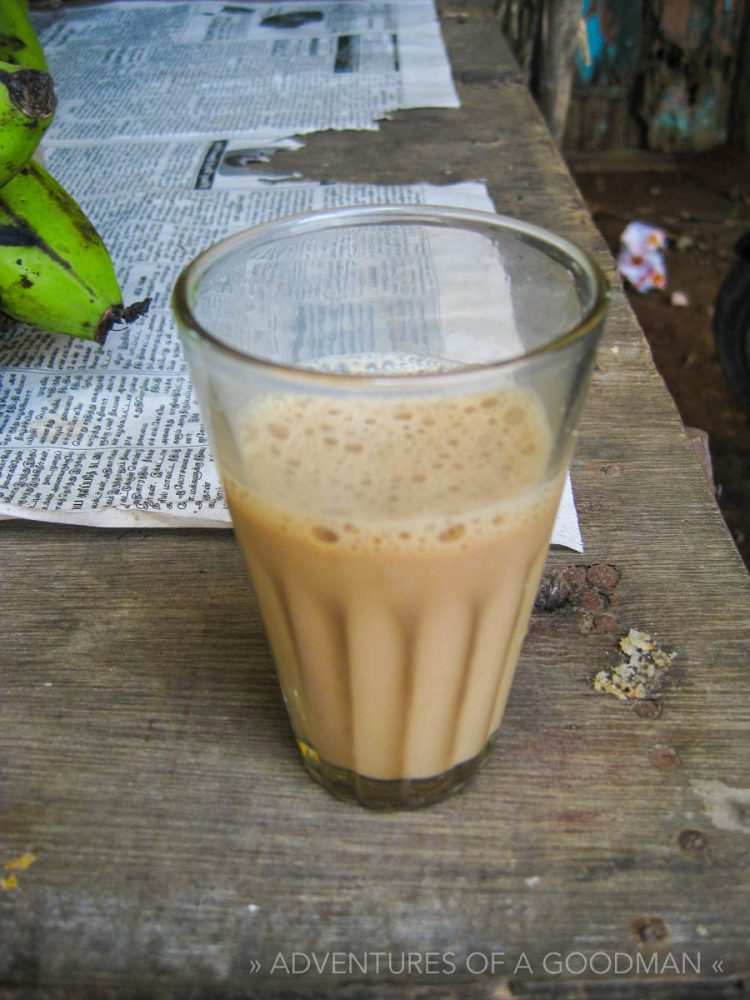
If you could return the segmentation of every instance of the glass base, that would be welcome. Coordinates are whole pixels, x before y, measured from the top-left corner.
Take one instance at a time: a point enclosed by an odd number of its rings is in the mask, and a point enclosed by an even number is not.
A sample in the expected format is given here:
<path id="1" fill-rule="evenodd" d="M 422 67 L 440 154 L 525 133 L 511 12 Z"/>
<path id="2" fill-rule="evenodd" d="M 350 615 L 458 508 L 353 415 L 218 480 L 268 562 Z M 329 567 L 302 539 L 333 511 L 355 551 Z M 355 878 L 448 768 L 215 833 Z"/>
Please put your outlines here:
<path id="1" fill-rule="evenodd" d="M 303 740 L 297 741 L 306 768 L 312 777 L 337 798 L 375 810 L 416 809 L 438 802 L 460 790 L 469 783 L 489 755 L 494 740 L 492 736 L 479 754 L 438 775 L 425 778 L 409 778 L 390 780 L 375 779 L 332 765 L 321 759 L 317 752 Z"/>

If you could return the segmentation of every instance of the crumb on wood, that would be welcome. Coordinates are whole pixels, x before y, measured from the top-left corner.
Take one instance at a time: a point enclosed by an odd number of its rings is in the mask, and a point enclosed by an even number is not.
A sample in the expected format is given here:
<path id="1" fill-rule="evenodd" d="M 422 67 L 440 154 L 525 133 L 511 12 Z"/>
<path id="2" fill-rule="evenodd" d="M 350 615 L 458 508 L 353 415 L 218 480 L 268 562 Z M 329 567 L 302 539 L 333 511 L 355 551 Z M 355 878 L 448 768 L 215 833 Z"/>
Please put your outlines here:
<path id="1" fill-rule="evenodd" d="M 14 873 L 25 871 L 33 864 L 37 857 L 37 853 L 33 851 L 27 851 L 22 854 L 9 860 L 2 865 L 2 870 L 8 873 L 0 878 L 0 891 L 6 891 L 18 889 L 19 885 L 18 876 Z"/>
<path id="2" fill-rule="evenodd" d="M 36 860 L 37 856 L 36 852 L 28 851 L 4 863 L 3 868 L 4 871 L 26 871 L 31 865 Z"/>
<path id="3" fill-rule="evenodd" d="M 666 651 L 647 633 L 631 627 L 626 635 L 621 637 L 618 644 L 621 655 L 619 662 L 612 668 L 601 670 L 594 676 L 593 687 L 595 691 L 610 694 L 621 700 L 641 700 L 650 699 L 664 686 L 673 661 L 677 654 L 673 651 Z"/>

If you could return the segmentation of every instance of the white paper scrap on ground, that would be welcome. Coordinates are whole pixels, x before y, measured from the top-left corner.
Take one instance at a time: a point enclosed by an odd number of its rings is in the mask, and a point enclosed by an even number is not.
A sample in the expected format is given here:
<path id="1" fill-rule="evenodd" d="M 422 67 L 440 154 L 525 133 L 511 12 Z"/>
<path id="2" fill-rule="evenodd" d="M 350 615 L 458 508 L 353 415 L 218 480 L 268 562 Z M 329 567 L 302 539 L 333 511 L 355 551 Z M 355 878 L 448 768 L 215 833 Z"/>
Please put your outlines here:
<path id="1" fill-rule="evenodd" d="M 645 293 L 654 289 L 662 289 L 666 287 L 667 279 L 666 265 L 663 251 L 667 243 L 667 238 L 664 230 L 642 221 L 634 220 L 627 225 L 620 237 L 621 245 L 617 260 L 619 272 L 635 290 Z"/>

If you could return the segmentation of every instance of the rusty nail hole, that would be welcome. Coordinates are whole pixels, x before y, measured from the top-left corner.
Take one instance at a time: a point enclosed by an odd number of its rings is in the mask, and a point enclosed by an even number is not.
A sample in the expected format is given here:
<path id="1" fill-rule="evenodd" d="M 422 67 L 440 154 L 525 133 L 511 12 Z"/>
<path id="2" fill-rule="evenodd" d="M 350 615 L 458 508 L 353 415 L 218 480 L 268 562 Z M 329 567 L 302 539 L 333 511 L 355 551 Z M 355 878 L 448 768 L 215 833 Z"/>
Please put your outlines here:
<path id="1" fill-rule="evenodd" d="M 621 475 L 622 469 L 620 465 L 615 463 L 610 464 L 604 464 L 600 466 L 600 471 L 604 476 L 616 478 Z"/>
<path id="2" fill-rule="evenodd" d="M 586 583 L 586 571 L 583 566 L 573 565 L 563 570 L 561 576 L 569 588 L 573 591 L 579 591 L 585 587 Z"/>
<path id="3" fill-rule="evenodd" d="M 656 944 L 665 941 L 668 937 L 668 932 L 665 923 L 661 918 L 655 917 L 636 917 L 631 923 L 631 929 L 640 942 L 651 944 Z"/>
<path id="4" fill-rule="evenodd" d="M 589 584 L 601 590 L 609 592 L 615 589 L 620 577 L 619 571 L 616 566 L 609 564 L 601 563 L 590 566 L 586 574 Z"/>
<path id="5" fill-rule="evenodd" d="M 567 571 L 562 573 L 553 571 L 544 575 L 541 580 L 533 609 L 537 612 L 558 610 L 571 604 L 571 597 L 574 589 L 566 575 Z"/>
<path id="6" fill-rule="evenodd" d="M 702 852 L 708 847 L 708 839 L 701 831 L 687 828 L 681 831 L 678 837 L 678 843 L 681 850 L 688 852 Z"/>
<path id="7" fill-rule="evenodd" d="M 658 744 L 652 748 L 648 755 L 649 764 L 659 769 L 671 769 L 680 765 L 680 760 L 676 752 L 671 748 L 665 745 Z"/>
<path id="8" fill-rule="evenodd" d="M 585 589 L 578 595 L 577 606 L 581 609 L 594 612 L 602 609 L 604 605 L 601 597 L 594 589 Z"/>
<path id="9" fill-rule="evenodd" d="M 657 701 L 653 699 L 645 699 L 636 701 L 634 708 L 635 714 L 640 718 L 656 719 L 660 717 L 662 713 L 662 705 Z"/>
<path id="10" fill-rule="evenodd" d="M 618 631 L 620 627 L 616 618 L 609 614 L 604 613 L 595 617 L 591 628 L 591 632 L 597 634 L 603 634 L 614 633 Z"/>

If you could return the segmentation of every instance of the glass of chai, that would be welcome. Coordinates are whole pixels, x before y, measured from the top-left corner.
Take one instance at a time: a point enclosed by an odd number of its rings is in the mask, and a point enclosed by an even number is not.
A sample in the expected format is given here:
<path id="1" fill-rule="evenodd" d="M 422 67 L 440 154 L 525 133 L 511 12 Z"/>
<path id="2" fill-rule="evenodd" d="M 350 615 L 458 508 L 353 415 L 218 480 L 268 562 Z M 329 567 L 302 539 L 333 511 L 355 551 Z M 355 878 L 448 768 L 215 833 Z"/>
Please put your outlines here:
<path id="1" fill-rule="evenodd" d="M 548 231 L 506 217 L 444 207 L 372 206 L 326 210 L 274 221 L 233 235 L 201 254 L 184 270 L 174 289 L 173 306 L 235 529 L 254 586 L 295 736 L 307 771 L 334 795 L 374 808 L 416 807 L 435 802 L 464 785 L 484 762 L 500 723 L 542 571 L 609 293 L 601 270 L 584 251 Z"/>

